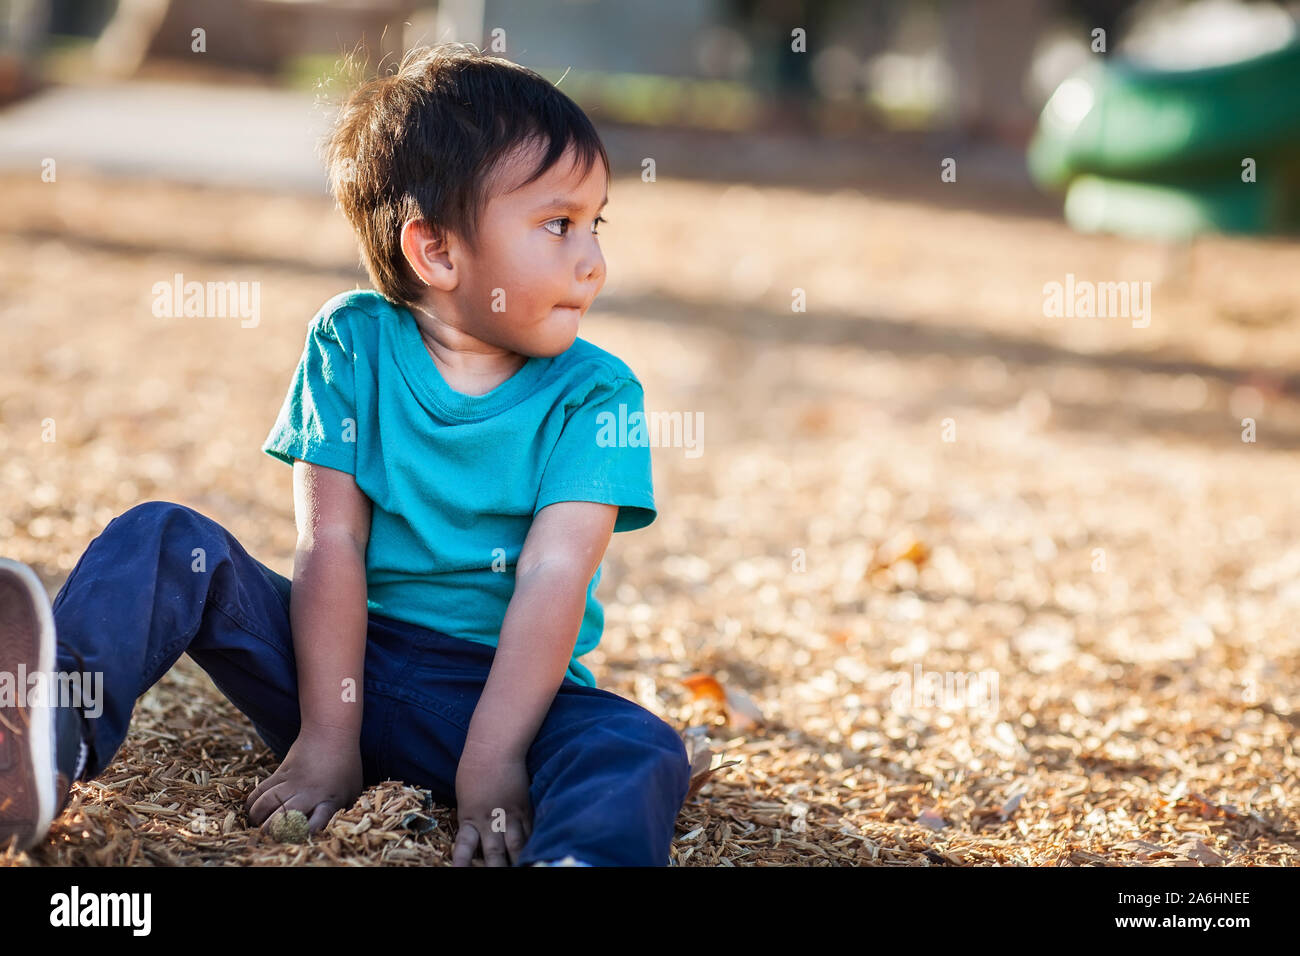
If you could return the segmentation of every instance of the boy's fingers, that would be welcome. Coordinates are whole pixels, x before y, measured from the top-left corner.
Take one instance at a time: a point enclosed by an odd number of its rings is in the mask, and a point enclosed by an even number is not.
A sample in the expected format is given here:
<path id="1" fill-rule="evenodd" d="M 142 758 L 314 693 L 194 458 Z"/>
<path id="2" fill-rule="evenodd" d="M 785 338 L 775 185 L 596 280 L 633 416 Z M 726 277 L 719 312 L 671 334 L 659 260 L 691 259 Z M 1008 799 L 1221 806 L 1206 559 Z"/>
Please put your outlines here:
<path id="1" fill-rule="evenodd" d="M 453 851 L 453 866 L 469 866 L 474 856 L 475 851 L 479 843 L 479 834 L 472 824 L 465 822 L 460 825 Z"/>
<path id="2" fill-rule="evenodd" d="M 486 865 L 492 867 L 504 867 L 510 865 L 507 857 L 504 834 L 491 831 L 482 837 L 482 850 Z"/>
<path id="3" fill-rule="evenodd" d="M 318 804 L 314 812 L 310 814 L 308 822 L 309 831 L 313 833 L 317 832 L 325 827 L 340 805 L 329 802 L 323 802 Z"/>
<path id="4" fill-rule="evenodd" d="M 287 795 L 283 791 L 287 784 L 279 783 L 273 787 L 263 792 L 248 811 L 249 819 L 256 824 L 263 824 L 275 811 L 279 810 L 282 804 L 288 809 L 293 809 L 292 798 L 284 799 Z"/>
<path id="5" fill-rule="evenodd" d="M 505 835 L 505 841 L 511 867 L 515 865 L 528 838 L 524 823 L 517 815 L 507 822 L 507 831 Z"/>
<path id="6" fill-rule="evenodd" d="M 255 786 L 246 798 L 245 803 L 245 809 L 250 810 L 266 787 L 270 779 L 269 776 Z"/>
<path id="7" fill-rule="evenodd" d="M 245 805 L 246 810 L 251 810 L 254 805 L 263 794 L 281 782 L 282 778 L 277 770 L 257 784 L 246 798 Z"/>
<path id="8" fill-rule="evenodd" d="M 279 810 L 278 806 L 257 808 L 257 812 L 263 815 L 252 819 L 257 820 L 259 827 L 265 832 L 269 832 L 273 818 Z"/>

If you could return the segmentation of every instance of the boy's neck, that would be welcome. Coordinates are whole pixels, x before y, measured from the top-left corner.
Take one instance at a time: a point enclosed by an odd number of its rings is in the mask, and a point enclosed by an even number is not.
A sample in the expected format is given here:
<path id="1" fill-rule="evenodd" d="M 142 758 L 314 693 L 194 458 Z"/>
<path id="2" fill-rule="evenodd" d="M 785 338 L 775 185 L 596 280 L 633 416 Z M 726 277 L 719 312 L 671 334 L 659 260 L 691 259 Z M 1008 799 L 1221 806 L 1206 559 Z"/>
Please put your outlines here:
<path id="1" fill-rule="evenodd" d="M 472 396 L 482 395 L 493 390 L 513 376 L 528 360 L 528 356 L 484 343 L 443 321 L 426 308 L 415 304 L 412 310 L 424 345 L 444 379 L 453 390 Z"/>

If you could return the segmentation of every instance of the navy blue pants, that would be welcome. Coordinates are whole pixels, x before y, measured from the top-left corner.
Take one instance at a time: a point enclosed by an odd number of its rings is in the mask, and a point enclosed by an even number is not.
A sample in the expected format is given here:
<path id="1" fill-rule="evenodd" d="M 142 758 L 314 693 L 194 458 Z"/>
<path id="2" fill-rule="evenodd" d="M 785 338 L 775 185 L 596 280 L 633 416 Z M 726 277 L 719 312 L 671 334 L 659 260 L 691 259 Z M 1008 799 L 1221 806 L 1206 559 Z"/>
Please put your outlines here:
<path id="1" fill-rule="evenodd" d="M 114 518 L 86 550 L 52 603 L 58 641 L 57 670 L 103 672 L 102 713 L 91 721 L 91 753 L 82 780 L 96 777 L 111 761 L 124 740 L 135 703 L 186 652 L 248 718 L 263 741 L 281 761 L 298 734 L 300 715 L 289 611 L 290 581 L 253 559 L 224 527 L 193 509 L 171 502 L 147 501 Z M 677 815 L 689 786 L 689 767 L 682 739 L 671 726 L 641 706 L 613 693 L 579 684 L 566 676 L 526 756 L 534 825 L 518 865 L 572 856 L 594 865 L 666 866 Z M 360 746 L 365 787 L 391 778 L 429 789 L 438 803 L 455 806 L 455 774 L 472 716 L 496 649 L 372 613 L 368 624 Z"/>

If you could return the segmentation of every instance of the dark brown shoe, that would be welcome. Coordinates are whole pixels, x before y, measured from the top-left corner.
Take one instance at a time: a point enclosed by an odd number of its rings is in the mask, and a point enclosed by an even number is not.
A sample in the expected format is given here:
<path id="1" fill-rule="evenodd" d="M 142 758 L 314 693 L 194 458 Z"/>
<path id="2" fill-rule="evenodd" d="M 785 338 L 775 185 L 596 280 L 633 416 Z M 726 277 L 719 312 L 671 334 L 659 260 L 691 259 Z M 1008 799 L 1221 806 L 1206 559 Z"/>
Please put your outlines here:
<path id="1" fill-rule="evenodd" d="M 53 616 L 47 592 L 32 568 L 20 562 L 0 557 L 0 689 L 0 750 L 0 849 L 11 844 L 15 850 L 27 850 L 43 840 L 62 802 L 66 800 L 67 786 L 59 794 L 55 753 L 56 747 L 52 701 L 29 701 L 29 676 L 38 672 L 53 676 L 56 649 Z M 46 684 L 53 693 L 53 680 Z"/>

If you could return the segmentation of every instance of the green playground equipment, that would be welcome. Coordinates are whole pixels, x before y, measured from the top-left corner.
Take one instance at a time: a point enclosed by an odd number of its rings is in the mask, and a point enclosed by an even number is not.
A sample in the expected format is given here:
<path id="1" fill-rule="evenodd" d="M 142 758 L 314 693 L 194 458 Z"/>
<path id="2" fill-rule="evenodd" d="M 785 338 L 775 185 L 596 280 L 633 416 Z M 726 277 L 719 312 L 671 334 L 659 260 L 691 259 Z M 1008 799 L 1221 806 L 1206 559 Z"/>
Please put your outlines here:
<path id="1" fill-rule="evenodd" d="M 1031 176 L 1044 189 L 1065 190 L 1065 218 L 1078 229 L 1181 239 L 1200 232 L 1292 233 L 1300 230 L 1300 42 L 1273 52 L 1231 64 L 1195 70 L 1165 71 L 1100 60 L 1064 81 L 1045 106 L 1026 158 Z"/>

